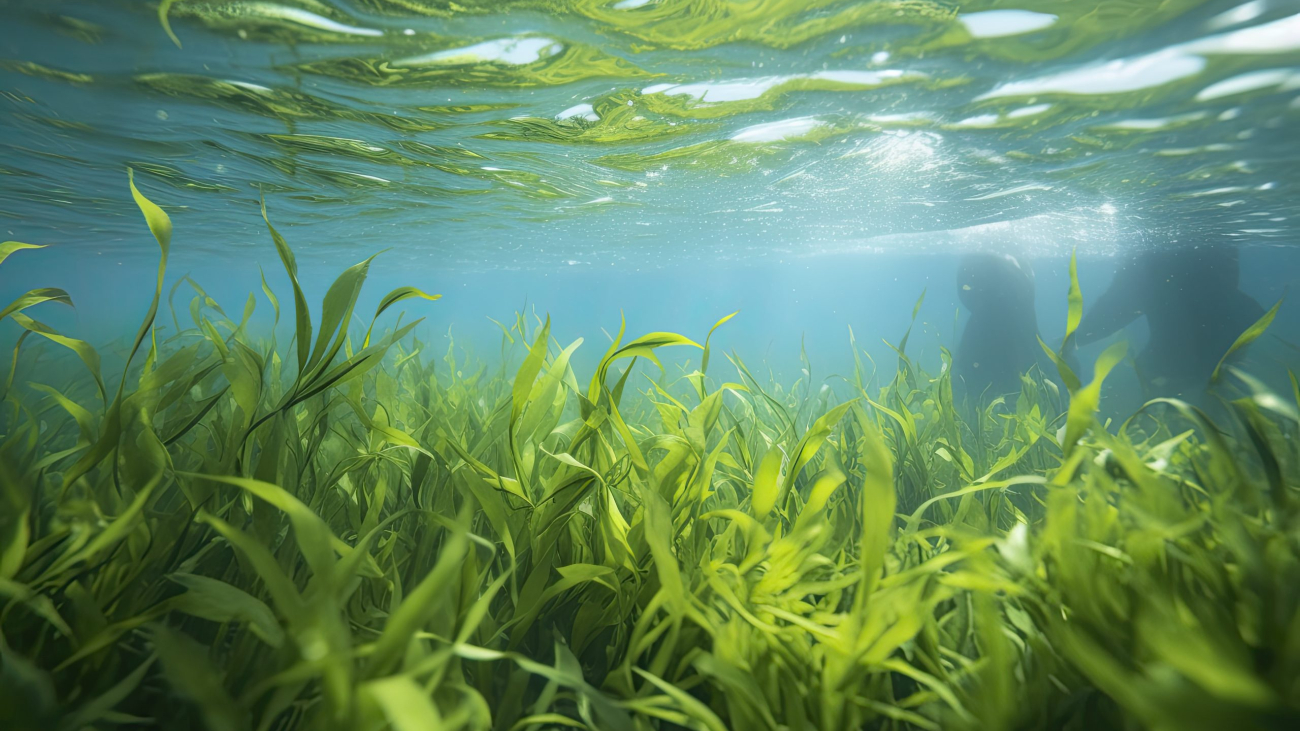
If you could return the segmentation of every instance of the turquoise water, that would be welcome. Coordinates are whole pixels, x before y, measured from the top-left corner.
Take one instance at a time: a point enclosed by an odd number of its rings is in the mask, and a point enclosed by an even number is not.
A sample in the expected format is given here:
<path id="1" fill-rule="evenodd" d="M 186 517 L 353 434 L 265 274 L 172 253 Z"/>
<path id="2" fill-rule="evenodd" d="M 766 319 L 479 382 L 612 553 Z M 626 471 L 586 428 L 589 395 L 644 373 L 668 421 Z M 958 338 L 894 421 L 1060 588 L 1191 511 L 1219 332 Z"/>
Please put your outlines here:
<path id="1" fill-rule="evenodd" d="M 718 342 L 797 373 L 800 343 L 829 373 L 847 365 L 849 326 L 864 349 L 887 360 L 923 290 L 917 347 L 937 363 L 939 344 L 954 348 L 962 327 L 955 278 L 959 255 L 978 250 L 1011 253 L 1035 271 L 1040 328 L 1049 341 L 1064 331 L 1066 257 L 1077 249 L 1085 298 L 1100 293 L 1133 251 L 1226 244 L 1242 249 L 1242 289 L 1267 308 L 1300 276 L 1300 258 L 1294 255 L 1300 97 L 1300 2 L 833 2 L 463 2 L 174 2 L 168 13 L 174 44 L 150 2 L 9 2 L 0 41 L 0 228 L 7 237 L 51 247 L 7 261 L 0 294 L 15 294 L 37 284 L 67 288 L 79 309 L 47 315 L 47 321 L 100 344 L 130 334 L 145 307 L 156 249 L 128 200 L 124 170 L 133 166 L 142 189 L 171 213 L 178 232 L 168 282 L 188 271 L 226 309 L 237 311 L 263 271 L 277 291 L 286 285 L 256 204 L 260 195 L 298 256 L 313 303 L 340 269 L 382 248 L 364 304 L 401 282 L 442 293 L 429 325 L 482 353 L 493 353 L 499 332 L 491 322 L 523 308 L 553 315 L 561 332 L 602 340 L 626 314 L 630 329 L 701 331 L 726 312 L 742 310 Z M 1284 304 L 1272 334 L 1294 339 L 1295 314 Z M 1140 319 L 1126 336 L 1143 342 Z"/>

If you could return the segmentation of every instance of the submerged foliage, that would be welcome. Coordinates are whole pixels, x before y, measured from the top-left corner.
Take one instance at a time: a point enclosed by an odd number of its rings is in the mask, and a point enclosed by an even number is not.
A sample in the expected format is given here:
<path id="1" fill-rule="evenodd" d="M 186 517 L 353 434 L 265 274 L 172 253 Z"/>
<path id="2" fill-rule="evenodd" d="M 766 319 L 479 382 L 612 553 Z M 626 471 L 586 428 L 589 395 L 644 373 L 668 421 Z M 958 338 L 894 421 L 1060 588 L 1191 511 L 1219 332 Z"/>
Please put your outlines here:
<path id="1" fill-rule="evenodd" d="M 579 345 L 554 342 L 548 322 L 519 316 L 504 332 L 500 369 L 430 357 L 408 323 L 379 334 L 374 323 L 394 304 L 435 297 L 405 286 L 385 296 L 366 328 L 349 329 L 370 258 L 343 272 L 314 313 L 298 284 L 295 254 L 267 218 L 267 229 L 293 288 L 285 303 L 263 282 L 262 294 L 295 333 L 287 345 L 253 335 L 254 297 L 235 321 L 195 284 L 187 325 L 173 308 L 171 336 L 157 320 L 172 232 L 170 218 L 132 186 L 133 196 L 162 252 L 155 289 L 120 378 L 104 379 L 98 351 L 31 318 L 29 310 L 73 303 L 62 289 L 33 289 L 0 312 L 23 328 L 5 394 L 0 461 L 0 726 L 9 729 L 75 729 L 130 724 L 212 729 L 826 729 L 1290 729 L 1300 718 L 1300 562 L 1295 405 L 1250 385 L 1217 425 L 1189 404 L 1162 399 L 1120 425 L 1096 421 L 1101 383 L 1122 352 L 1107 351 L 1087 384 L 1055 353 L 1065 391 L 1038 372 L 1025 375 L 1020 395 L 977 409 L 953 402 L 950 368 L 929 375 L 914 365 L 900 342 L 898 372 L 882 384 L 861 364 L 835 388 L 759 379 L 737 355 L 726 356 L 736 380 L 718 382 L 709 331 L 700 342 L 671 332 L 615 337 L 588 380 L 570 365 Z M 77 356 L 83 377 L 44 384 L 58 368 L 33 368 L 31 341 L 45 339 Z M 700 354 L 698 368 L 663 369 L 657 353 L 667 347 Z M 0 255 L 39 256 L 36 245 L 6 242 Z M 1077 284 L 1071 288 L 1069 330 L 1083 309 Z"/>

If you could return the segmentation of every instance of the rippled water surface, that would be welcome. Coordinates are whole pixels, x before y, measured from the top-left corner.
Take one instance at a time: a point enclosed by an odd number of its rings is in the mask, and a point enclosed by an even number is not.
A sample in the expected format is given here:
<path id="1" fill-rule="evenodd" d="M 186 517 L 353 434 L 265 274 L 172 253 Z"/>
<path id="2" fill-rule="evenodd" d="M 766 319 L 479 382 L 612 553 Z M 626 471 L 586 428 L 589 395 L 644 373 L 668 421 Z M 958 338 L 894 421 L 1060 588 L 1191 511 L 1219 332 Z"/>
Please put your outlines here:
<path id="1" fill-rule="evenodd" d="M 255 205 L 260 193 L 304 250 L 324 255 L 363 240 L 432 258 L 449 268 L 503 268 L 625 261 L 729 260 L 868 249 L 931 250 L 995 237 L 1049 253 L 1092 252 L 1213 237 L 1265 244 L 1294 242 L 1300 155 L 1300 1 L 988 0 L 978 2 L 787 0 L 241 0 L 164 2 L 166 23 L 152 2 L 0 2 L 0 214 L 32 239 L 48 228 L 69 246 L 91 246 L 138 224 L 121 199 L 123 168 L 131 165 L 195 234 L 187 245 L 229 256 L 264 244 Z"/>

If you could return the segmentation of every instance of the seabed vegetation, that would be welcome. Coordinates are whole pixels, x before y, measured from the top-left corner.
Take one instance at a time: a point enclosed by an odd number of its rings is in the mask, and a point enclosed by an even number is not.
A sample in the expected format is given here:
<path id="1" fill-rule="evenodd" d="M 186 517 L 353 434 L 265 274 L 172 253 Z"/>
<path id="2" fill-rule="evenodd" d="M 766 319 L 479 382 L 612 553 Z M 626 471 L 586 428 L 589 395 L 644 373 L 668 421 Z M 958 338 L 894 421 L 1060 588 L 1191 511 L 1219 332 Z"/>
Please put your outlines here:
<path id="1" fill-rule="evenodd" d="M 556 343 L 548 321 L 521 315 L 504 330 L 501 364 L 442 363 L 411 332 L 419 320 L 376 330 L 378 317 L 395 305 L 436 313 L 435 295 L 404 287 L 385 296 L 366 329 L 351 326 L 370 258 L 344 271 L 315 309 L 299 289 L 293 251 L 267 220 L 270 237 L 294 288 L 284 303 L 263 281 L 260 298 L 293 322 L 289 343 L 252 334 L 255 297 L 236 321 L 199 290 L 187 313 L 161 314 L 172 221 L 131 184 L 131 192 L 162 254 L 151 302 L 119 374 L 102 374 L 98 351 L 33 319 L 42 309 L 73 304 L 62 289 L 33 289 L 0 312 L 23 329 L 5 387 L 0 445 L 0 727 L 13 731 L 149 727 L 216 731 L 539 730 L 1161 729 L 1294 729 L 1300 721 L 1300 388 L 1282 397 L 1224 366 L 1215 417 L 1183 401 L 1158 398 L 1121 423 L 1097 419 L 1102 382 L 1123 354 L 1113 346 L 1082 379 L 1056 351 L 1057 374 L 1027 373 L 1018 396 L 975 408 L 954 401 L 949 368 L 927 374 L 897 344 L 898 371 L 884 380 L 862 363 L 832 387 L 758 377 L 738 356 L 710 354 L 710 328 L 701 339 L 662 331 L 635 337 L 619 331 L 593 374 L 577 374 L 569 359 L 582 342 Z M 1067 333 L 1079 323 L 1084 300 L 1072 276 Z M 660 363 L 666 347 L 698 355 L 698 366 Z M 0 255 L 39 256 L 38 246 L 6 242 Z M 1233 345 L 1245 347 L 1268 326 L 1268 315 Z"/>

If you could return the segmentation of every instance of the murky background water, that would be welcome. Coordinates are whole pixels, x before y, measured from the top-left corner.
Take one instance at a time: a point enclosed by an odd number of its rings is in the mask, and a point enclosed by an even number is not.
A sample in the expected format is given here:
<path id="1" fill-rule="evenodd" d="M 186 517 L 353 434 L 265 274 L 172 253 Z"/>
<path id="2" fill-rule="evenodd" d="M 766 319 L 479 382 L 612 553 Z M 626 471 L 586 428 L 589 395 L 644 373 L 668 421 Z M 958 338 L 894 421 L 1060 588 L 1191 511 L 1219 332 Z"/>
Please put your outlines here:
<path id="1" fill-rule="evenodd" d="M 1064 328 L 1065 257 L 1078 249 L 1085 297 L 1101 291 L 1124 256 L 1139 249 L 1228 243 L 1242 247 L 1242 288 L 1266 308 L 1300 277 L 1295 249 L 1300 157 L 1300 1 L 988 0 L 981 2 L 782 0 L 542 0 L 515 2 L 415 0 L 245 0 L 171 3 L 169 37 L 152 2 L 7 0 L 0 10 L 0 232 L 51 248 L 11 259 L 0 273 L 0 295 L 42 285 L 68 288 L 79 311 L 48 316 L 49 322 L 110 342 L 137 323 L 157 250 L 126 193 L 125 168 L 173 216 L 177 229 L 172 278 L 188 271 L 228 310 L 238 311 L 263 270 L 277 289 L 283 276 L 258 211 L 259 196 L 297 252 L 313 302 L 340 269 L 380 249 L 369 296 L 406 282 L 446 295 L 427 310 L 434 327 L 490 353 L 499 331 L 489 321 L 525 307 L 554 315 L 560 332 L 592 338 L 627 314 L 630 330 L 675 329 L 698 335 L 724 313 L 743 310 L 717 342 L 793 368 L 800 343 L 831 370 L 847 362 L 847 326 L 867 350 L 886 356 L 909 322 L 912 302 L 928 287 L 915 348 L 951 347 L 960 328 L 955 277 L 957 255 L 977 248 L 1013 253 L 1036 269 L 1041 328 L 1049 338 Z M 1295 316 L 1285 305 L 1273 334 L 1294 340 Z"/>

